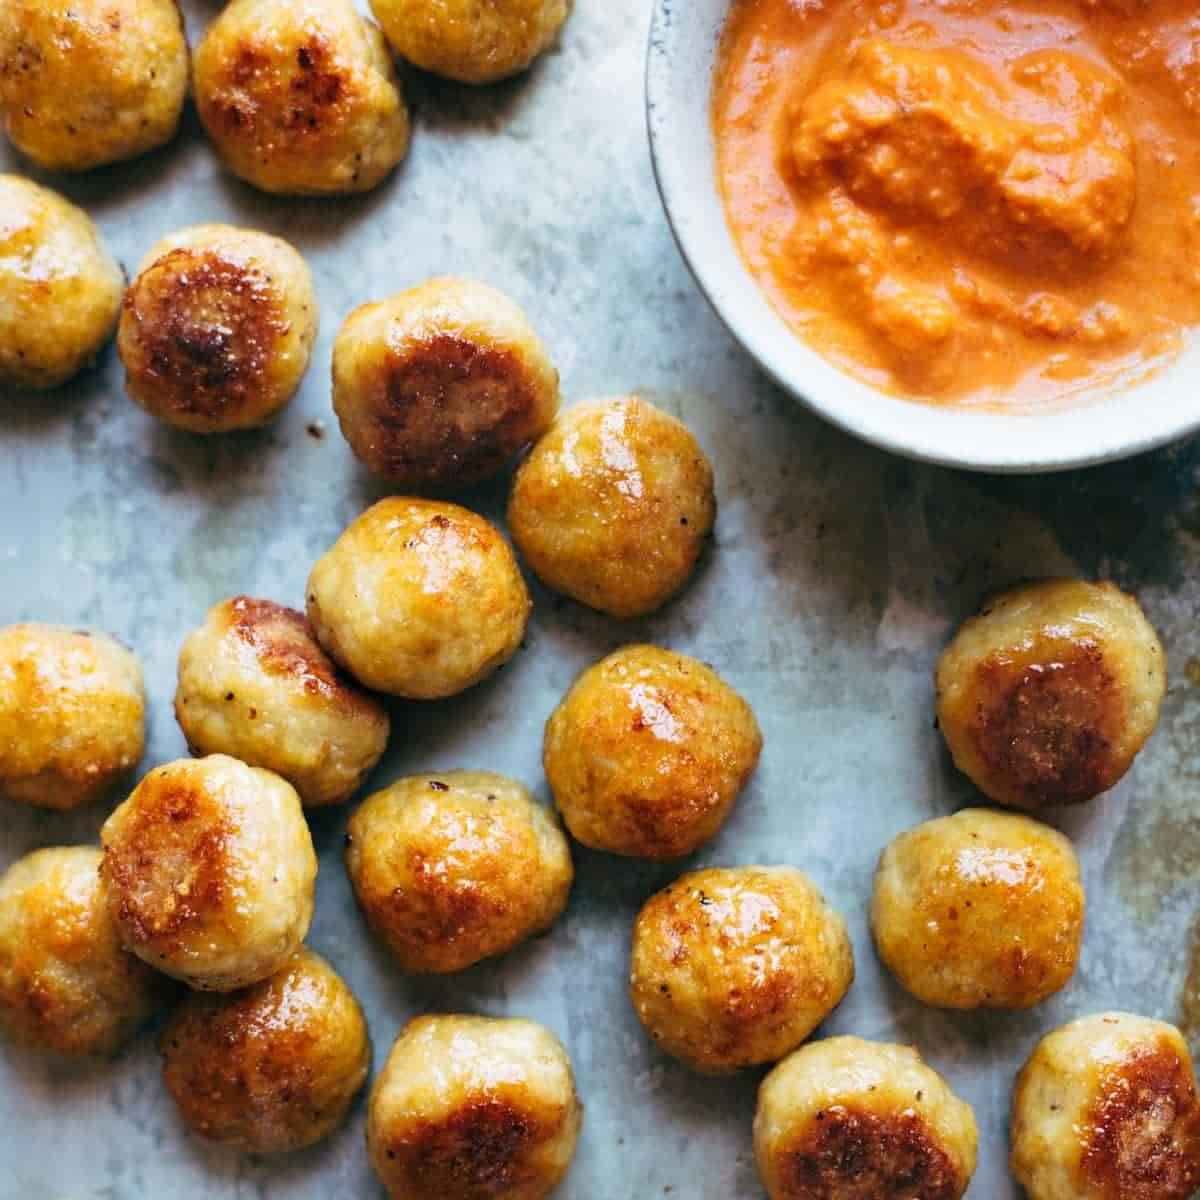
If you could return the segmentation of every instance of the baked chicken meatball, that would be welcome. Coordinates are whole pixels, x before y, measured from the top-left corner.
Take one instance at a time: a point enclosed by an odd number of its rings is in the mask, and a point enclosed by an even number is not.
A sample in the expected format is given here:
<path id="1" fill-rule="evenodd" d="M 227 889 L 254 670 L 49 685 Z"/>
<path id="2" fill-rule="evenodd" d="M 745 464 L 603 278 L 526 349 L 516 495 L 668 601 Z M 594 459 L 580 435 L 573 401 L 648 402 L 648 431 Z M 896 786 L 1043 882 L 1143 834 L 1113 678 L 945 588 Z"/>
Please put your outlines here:
<path id="1" fill-rule="evenodd" d="M 14 175 L 0 175 L 0 387 L 43 391 L 62 385 L 95 360 L 116 326 L 124 281 L 121 269 L 104 244 L 95 225 L 84 212 L 53 191 Z"/>
<path id="2" fill-rule="evenodd" d="M 133 158 L 169 142 L 178 127 L 188 85 L 188 51 L 177 0 L 5 0 L 0 6 L 0 118 L 13 145 L 45 170 L 78 171 Z"/>
<path id="3" fill-rule="evenodd" d="M 1018 587 L 989 600 L 980 614 L 965 623 L 942 655 L 937 668 L 938 720 L 955 763 L 989 798 L 1001 804 L 1028 809 L 1089 800 L 1117 784 L 1155 727 L 1165 688 L 1165 659 L 1162 647 L 1136 600 L 1109 583 L 1057 579 Z"/>
<path id="4" fill-rule="evenodd" d="M 763 742 L 754 714 L 745 700 L 709 667 L 689 657 L 649 645 L 622 647 L 581 674 L 546 724 L 543 752 L 544 768 L 557 805 L 571 834 L 585 846 L 627 856 L 666 859 L 687 855 L 717 834 L 757 763 Z"/>
<path id="5" fill-rule="evenodd" d="M 100 832 L 104 852 L 101 873 L 107 887 L 110 910 L 126 947 L 151 965 L 199 990 L 229 991 L 258 982 L 276 972 L 302 943 L 312 918 L 316 857 L 298 796 L 284 779 L 221 754 L 201 759 L 176 761 L 150 772 L 108 819 Z"/>
<path id="6" fill-rule="evenodd" d="M 0 1027 L 19 1042 L 68 1054 L 111 1054 L 127 1042 L 167 998 L 170 983 L 123 949 L 105 900 L 98 871 L 102 852 L 96 847 L 78 846 L 41 849 L 15 862 L 0 879 Z"/>
<path id="7" fill-rule="evenodd" d="M 74 809 L 104 796 L 136 767 L 143 755 L 145 731 L 145 699 L 141 670 L 136 656 L 108 635 L 28 622 L 0 629 L 0 797 L 57 811 Z"/>
<path id="8" fill-rule="evenodd" d="M 898 836 L 884 851 L 876 875 L 871 920 L 879 955 L 905 989 L 927 1004 L 951 1009 L 998 1008 L 1029 1008 L 1064 988 L 1076 969 L 1083 933 L 1085 901 L 1077 857 L 1067 837 L 1028 816 L 974 808 L 921 825 Z"/>
<path id="9" fill-rule="evenodd" d="M 760 1175 L 769 1200 L 959 1200 L 966 1192 L 977 1164 L 978 1131 L 971 1107 L 955 1095 L 941 1077 L 924 1063 L 916 1048 L 865 1041 L 856 1037 L 835 1037 L 805 1045 L 774 1068 L 761 1084 L 754 1126 L 754 1149 Z"/>
<path id="10" fill-rule="evenodd" d="M 565 410 L 521 465 L 515 477 L 508 507 L 508 523 L 518 550 L 544 585 L 615 618 L 632 618 L 658 609 L 683 587 L 694 570 L 716 515 L 712 467 L 695 438 L 681 422 L 635 396 L 579 404 Z"/>
<path id="11" fill-rule="evenodd" d="M 553 924 L 566 904 L 574 873 L 566 839 L 552 815 L 518 782 L 487 771 L 452 771 L 402 779 L 366 800 L 349 821 L 345 862 L 359 903 L 369 923 L 408 972 L 451 973 L 509 949 Z"/>
<path id="12" fill-rule="evenodd" d="M 200 1137 L 249 1153 L 268 1154 L 298 1150 L 324 1139 L 339 1127 L 368 1076 L 372 1051 L 364 1015 L 348 986 L 322 957 L 302 947 L 272 976 L 244 990 L 225 995 L 193 993 L 173 1014 L 161 1037 L 164 1082 L 186 1126 Z"/>
<path id="13" fill-rule="evenodd" d="M 710 868 L 686 874 L 649 899 L 634 922 L 629 993 L 640 1022 L 661 1049 L 704 1074 L 721 1074 L 780 1059 L 805 1040 L 841 1001 L 854 978 L 853 952 L 844 921 L 826 902 L 812 881 L 795 867 Z"/>
<path id="14" fill-rule="evenodd" d="M 245 181 L 268 193 L 311 195 L 362 192 L 379 184 L 405 155 L 409 140 L 409 117 L 387 47 L 378 28 L 358 14 L 351 0 L 234 0 L 218 15 L 195 50 L 193 82 L 198 115 L 227 167 Z"/>
<path id="15" fill-rule="evenodd" d="M 1104 1013 L 1075 1020 L 1043 1038 L 1018 1076 L 1011 1111 L 1011 1169 L 1030 1200 L 1190 1200 L 1200 1187 L 1200 1113 L 1191 1057 L 1181 1032 L 1167 1023 L 1124 1013 Z"/>
<path id="16" fill-rule="evenodd" d="M 338 670 L 318 644 L 303 613 L 269 601 L 240 596 L 217 604 L 182 646 L 174 705 L 176 717 L 193 754 L 228 754 L 252 766 L 266 768 L 288 780 L 307 807 L 340 804 L 349 799 L 381 757 L 387 745 L 391 721 L 383 704 Z"/>
<path id="17" fill-rule="evenodd" d="M 410 699 L 425 700 L 449 697 L 483 680 L 510 659 L 522 641 L 532 603 L 510 547 L 496 528 L 477 514 L 451 503 L 393 496 L 377 503 L 357 518 L 313 568 L 308 581 L 308 615 L 319 641 L 331 657 L 369 688 Z"/>
<path id="18" fill-rule="evenodd" d="M 190 228 L 165 238 L 149 252 L 124 298 L 118 332 L 118 350 L 125 366 L 127 393 L 145 410 L 169 425 L 196 433 L 223 433 L 261 426 L 276 417 L 296 392 L 307 370 L 318 327 L 318 307 L 310 271 L 301 255 L 284 240 L 262 233 L 214 223 Z"/>
<path id="19" fill-rule="evenodd" d="M 561 1043 L 550 1031 L 532 1021 L 441 1014 L 416 1018 L 402 1031 L 372 1089 L 367 1116 L 367 1145 L 371 1162 L 392 1200 L 544 1200 L 568 1171 L 583 1116 L 569 1060 Z"/>
<path id="20" fill-rule="evenodd" d="M 524 446 L 543 433 L 552 421 L 559 403 L 558 372 L 522 310 L 505 295 L 481 283 L 442 277 L 352 312 L 342 327 L 333 349 L 333 406 L 352 451 L 371 470 L 402 488 L 418 489 L 468 485 L 494 475 Z"/>
<path id="21" fill-rule="evenodd" d="M 425 0 L 369 0 L 389 42 L 400 55 L 421 68 L 458 81 L 474 84 L 492 83 L 527 69 L 538 55 L 550 47 L 571 9 L 569 0 Z"/>

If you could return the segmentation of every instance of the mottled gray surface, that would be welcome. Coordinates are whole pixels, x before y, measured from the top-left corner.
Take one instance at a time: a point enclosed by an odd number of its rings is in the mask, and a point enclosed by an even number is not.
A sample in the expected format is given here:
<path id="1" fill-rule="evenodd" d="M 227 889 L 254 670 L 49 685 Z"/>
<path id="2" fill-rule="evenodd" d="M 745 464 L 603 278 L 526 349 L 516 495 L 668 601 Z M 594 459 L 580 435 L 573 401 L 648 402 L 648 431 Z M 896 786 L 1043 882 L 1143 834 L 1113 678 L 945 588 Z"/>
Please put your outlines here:
<path id="1" fill-rule="evenodd" d="M 66 191 L 89 208 L 128 267 L 162 234 L 197 219 L 243 222 L 292 238 L 312 261 L 325 314 L 315 364 L 301 396 L 272 432 L 208 441 L 166 432 L 124 399 L 114 356 L 77 385 L 43 400 L 5 396 L 0 404 L 0 623 L 29 618 L 105 627 L 136 646 L 145 664 L 153 711 L 147 768 L 185 753 L 169 708 L 178 646 L 209 604 L 238 590 L 298 604 L 310 562 L 379 491 L 356 466 L 331 420 L 327 374 L 331 338 L 351 307 L 437 273 L 472 273 L 515 294 L 556 353 L 570 398 L 636 388 L 690 422 L 715 460 L 721 506 L 714 548 L 691 589 L 660 617 L 621 626 L 538 591 L 527 647 L 498 677 L 457 701 L 401 711 L 394 747 L 374 783 L 417 769 L 474 766 L 504 770 L 539 787 L 541 724 L 577 669 L 625 640 L 655 640 L 709 660 L 753 700 L 767 736 L 763 765 L 727 828 L 697 863 L 794 862 L 812 873 L 851 922 L 860 978 L 827 1030 L 915 1041 L 977 1109 L 985 1140 L 972 1200 L 1007 1200 L 1003 1123 L 1013 1072 L 1042 1030 L 1096 1008 L 1122 1006 L 1169 1018 L 1178 1015 L 1200 890 L 1195 723 L 1200 705 L 1184 666 L 1200 650 L 1193 579 L 1200 564 L 1200 447 L 1188 446 L 1103 470 L 1039 480 L 990 480 L 911 466 L 855 444 L 798 410 L 759 377 L 702 305 L 674 251 L 654 193 L 643 132 L 641 73 L 646 14 L 639 0 L 581 0 L 560 49 L 523 81 L 481 93 L 413 79 L 417 134 L 411 159 L 385 188 L 363 199 L 334 203 L 267 200 L 225 177 L 192 123 L 176 146 L 142 164 L 67 182 Z M 889 984 L 872 954 L 865 917 L 878 850 L 898 830 L 973 798 L 948 764 L 933 727 L 931 666 L 948 633 L 988 589 L 1025 576 L 1064 571 L 1111 577 L 1138 592 L 1168 644 L 1172 680 L 1160 731 L 1126 783 L 1104 801 L 1061 821 L 1080 844 L 1091 902 L 1080 974 L 1062 996 L 1027 1015 L 955 1016 L 924 1009 Z M 463 1010 L 536 1016 L 566 1039 L 588 1110 L 583 1136 L 563 1200 L 738 1200 L 759 1197 L 749 1149 L 756 1078 L 703 1081 L 653 1051 L 624 999 L 628 930 L 639 903 L 677 871 L 580 852 L 571 908 L 552 934 L 503 960 L 439 982 L 404 979 L 363 933 L 339 860 L 344 814 L 322 814 L 313 821 L 322 862 L 312 943 L 333 960 L 365 1002 L 380 1061 L 399 1025 L 415 1011 Z M 152 1037 L 115 1064 L 48 1064 L 5 1047 L 0 1064 L 0 1199 L 377 1198 L 362 1148 L 362 1108 L 329 1144 L 276 1163 L 207 1149 L 184 1135 L 160 1086 Z M 39 845 L 93 839 L 104 813 L 57 815 L 4 809 L 0 866 Z M 504 495 L 500 485 L 467 499 L 495 516 Z M 188 5 L 193 37 L 215 5 Z"/>

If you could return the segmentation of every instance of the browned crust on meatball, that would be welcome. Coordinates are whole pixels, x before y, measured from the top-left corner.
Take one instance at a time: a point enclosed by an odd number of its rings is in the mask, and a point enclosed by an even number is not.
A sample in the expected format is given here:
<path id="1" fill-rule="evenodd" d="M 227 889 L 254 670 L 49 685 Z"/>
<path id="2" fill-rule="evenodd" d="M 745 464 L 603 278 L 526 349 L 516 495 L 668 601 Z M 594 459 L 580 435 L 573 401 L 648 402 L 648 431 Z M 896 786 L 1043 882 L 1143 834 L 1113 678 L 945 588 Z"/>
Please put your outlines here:
<path id="1" fill-rule="evenodd" d="M 135 393 L 161 411 L 216 420 L 241 410 L 260 388 L 276 345 L 290 329 L 271 279 L 255 266 L 234 262 L 215 249 L 176 248 L 144 269 L 125 294 L 118 340 L 119 351 L 132 380 Z"/>
<path id="2" fill-rule="evenodd" d="M 1080 1164 L 1081 1174 L 1104 1200 L 1188 1200 L 1200 1187 L 1200 1112 L 1194 1079 L 1174 1046 L 1163 1037 L 1155 1043 L 1135 1048 L 1124 1061 L 1106 1070 L 1097 1096 L 1087 1114 Z"/>
<path id="3" fill-rule="evenodd" d="M 911 1110 L 880 1115 L 845 1105 L 833 1105 L 814 1114 L 815 1123 L 795 1145 L 783 1151 L 780 1198 L 802 1200 L 959 1200 L 967 1184 L 956 1164 L 919 1114 Z"/>
<path id="4" fill-rule="evenodd" d="M 1101 647 L 1089 638 L 1043 642 L 1030 654 L 995 653 L 976 666 L 976 690 L 980 696 L 973 719 L 973 735 L 979 753 L 991 773 L 1007 780 L 1016 800 L 1031 809 L 1050 803 L 1080 803 L 1112 787 L 1121 774 L 1121 765 L 1113 761 L 1112 746 L 1122 737 L 1126 718 L 1117 680 L 1107 666 Z"/>
<path id="5" fill-rule="evenodd" d="M 140 945 L 156 943 L 164 954 L 180 944 L 187 929 L 210 918 L 226 900 L 230 838 L 237 831 L 228 813 L 200 788 L 170 773 L 153 772 L 138 786 L 138 801 L 119 830 L 105 841 L 101 873 L 109 888 L 109 904 L 125 936 Z"/>

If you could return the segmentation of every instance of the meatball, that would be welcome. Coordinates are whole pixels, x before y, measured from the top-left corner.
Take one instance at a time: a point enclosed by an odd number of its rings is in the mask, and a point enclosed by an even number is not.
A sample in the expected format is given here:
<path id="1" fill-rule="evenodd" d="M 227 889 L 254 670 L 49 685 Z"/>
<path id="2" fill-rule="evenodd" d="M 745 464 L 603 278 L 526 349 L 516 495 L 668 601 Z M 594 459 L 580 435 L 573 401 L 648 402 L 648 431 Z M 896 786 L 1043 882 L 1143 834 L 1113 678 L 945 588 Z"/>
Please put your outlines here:
<path id="1" fill-rule="evenodd" d="M 17 1041 L 70 1054 L 112 1054 L 128 1041 L 166 999 L 170 983 L 123 949 L 107 907 L 98 872 L 101 855 L 99 848 L 79 846 L 38 850 L 13 864 L 0 880 L 0 1025 Z"/>
<path id="2" fill-rule="evenodd" d="M 367 920 L 407 971 L 438 973 L 458 971 L 486 957 L 502 953 L 553 924 L 565 906 L 574 874 L 567 841 L 553 817 L 518 783 L 499 774 L 482 771 L 453 771 L 402 779 L 365 801 L 348 823 L 346 862 L 354 891 Z"/>
<path id="3" fill-rule="evenodd" d="M 301 1149 L 327 1137 L 343 1122 L 351 1103 L 366 1082 L 372 1050 L 363 1013 L 348 986 L 322 957 L 302 947 L 273 976 L 243 990 L 227 995 L 193 993 L 175 1012 L 162 1034 L 163 1080 L 186 1126 L 198 1136 L 250 1153 L 277 1153 Z"/>
<path id="4" fill-rule="evenodd" d="M 566 410 L 528 456 L 514 478 L 507 518 L 515 543 L 533 571 L 550 588 L 617 618 L 635 617 L 656 610 L 683 587 L 695 567 L 716 515 L 711 465 L 696 440 L 683 424 L 635 396 L 576 405 Z"/>
<path id="5" fill-rule="evenodd" d="M 402 1031 L 372 1089 L 367 1116 L 367 1142 L 370 1159 L 392 1200 L 544 1200 L 570 1166 L 582 1118 L 569 1059 L 561 1043 L 550 1031 L 532 1021 L 448 1015 L 416 1018 Z"/>
<path id="6" fill-rule="evenodd" d="M 6 0 L 0 7 L 0 118 L 14 146 L 47 170 L 78 171 L 136 157 L 169 142 L 178 127 L 188 85 L 188 51 L 177 0 Z"/>
<path id="7" fill-rule="evenodd" d="M 927 1004 L 954 1009 L 1031 1007 L 1062 989 L 1075 973 L 1083 932 L 1085 900 L 1076 853 L 1064 835 L 1026 816 L 974 808 L 928 822 L 897 837 L 883 853 L 876 876 L 871 924 L 880 956 L 904 988 Z"/>
<path id="8" fill-rule="evenodd" d="M 369 0 L 389 42 L 400 55 L 421 68 L 465 83 L 490 84 L 527 69 L 536 57 L 550 47 L 570 10 L 570 0 L 490 0 L 482 4 L 475 0 Z"/>
<path id="9" fill-rule="evenodd" d="M 974 1113 L 923 1060 L 916 1048 L 865 1041 L 855 1037 L 835 1037 L 802 1047 L 774 1068 L 761 1084 L 754 1126 L 755 1159 L 769 1200 L 961 1200 L 976 1168 L 978 1136 Z"/>
<path id="10" fill-rule="evenodd" d="M 831 909 L 808 877 L 792 867 L 709 868 L 686 874 L 648 900 L 634 923 L 629 994 L 640 1021 L 661 1049 L 704 1074 L 720 1074 L 779 1059 L 803 1042 L 842 1000 L 854 977 L 853 951 L 843 918 Z"/>
<path id="11" fill-rule="evenodd" d="M 13 175 L 0 175 L 0 387 L 36 390 L 52 389 L 68 381 L 96 359 L 116 325 L 123 284 L 122 270 L 104 245 L 98 230 L 86 214 L 53 191 Z"/>
<path id="12" fill-rule="evenodd" d="M 543 433 L 553 419 L 559 403 L 558 376 L 546 350 L 519 307 L 503 294 L 482 284 L 459 279 L 435 279 L 380 303 L 368 304 L 352 312 L 339 333 L 333 352 L 333 406 L 352 450 L 368 468 L 400 487 L 417 489 L 471 484 L 495 474 L 526 444 Z"/>
<path id="13" fill-rule="evenodd" d="M 385 751 L 390 729 L 389 714 L 379 701 L 339 671 L 318 644 L 304 615 L 273 602 L 241 596 L 219 603 L 209 613 L 204 624 L 185 640 L 179 663 L 179 679 L 174 706 L 177 719 L 193 754 L 229 754 L 252 766 L 266 768 L 288 780 L 309 808 L 342 803 L 350 798 Z"/>
<path id="14" fill-rule="evenodd" d="M 1165 657 L 1158 639 L 1136 601 L 1109 583 L 1062 580 L 1024 585 L 990 600 L 979 615 L 966 622 L 942 655 L 937 668 L 938 720 L 955 763 L 985 794 L 998 803 L 1029 809 L 1085 801 L 1113 787 L 1121 779 L 1154 728 L 1165 689 Z"/>
<path id="15" fill-rule="evenodd" d="M 152 771 L 108 819 L 100 832 L 104 855 L 101 872 L 108 889 L 109 907 L 126 948 L 157 968 L 199 990 L 230 991 L 254 983 L 276 972 L 300 945 L 310 926 L 317 863 L 297 793 L 280 777 L 220 754 L 201 759 L 177 761 Z"/>
<path id="16" fill-rule="evenodd" d="M 318 639 L 330 656 L 369 688 L 411 699 L 435 699 L 451 696 L 483 680 L 512 657 L 521 643 L 531 608 L 530 596 L 508 545 L 495 527 L 473 512 L 450 503 L 395 497 L 380 501 L 355 520 L 313 568 L 308 584 L 308 615 Z"/>
<path id="17" fill-rule="evenodd" d="M 1181 1032 L 1166 1023 L 1124 1013 L 1106 1013 L 1078 1019 L 1044 1037 L 1020 1072 L 1013 1097 L 1011 1120 L 1011 1169 L 1031 1200 L 1189 1200 L 1200 1187 L 1200 1113 L 1191 1058 Z"/>
<path id="18" fill-rule="evenodd" d="M 378 185 L 405 155 L 409 139 L 409 117 L 387 48 L 378 27 L 359 16 L 351 0 L 233 0 L 213 22 L 194 54 L 194 90 L 199 117 L 229 170 L 267 193 L 311 195 L 360 192 Z"/>
<path id="19" fill-rule="evenodd" d="M 717 834 L 757 763 L 763 741 L 753 713 L 746 701 L 706 665 L 680 654 L 647 645 L 633 645 L 618 650 L 582 673 L 546 724 L 543 754 L 544 768 L 559 809 L 571 834 L 585 846 L 614 853 L 657 860 L 687 855 Z"/>
<path id="20" fill-rule="evenodd" d="M 27 804 L 58 810 L 74 809 L 107 794 L 139 764 L 144 751 L 145 701 L 141 669 L 134 654 L 106 635 L 33 623 L 0 628 L 0 796 Z"/>
<path id="21" fill-rule="evenodd" d="M 222 433 L 261 426 L 276 417 L 296 392 L 308 367 L 318 325 L 318 309 L 310 270 L 301 255 L 284 240 L 259 232 L 212 224 L 190 228 L 166 238 L 151 250 L 124 298 L 118 333 L 118 350 L 125 366 L 127 392 L 143 409 L 170 425 L 196 433 Z"/>

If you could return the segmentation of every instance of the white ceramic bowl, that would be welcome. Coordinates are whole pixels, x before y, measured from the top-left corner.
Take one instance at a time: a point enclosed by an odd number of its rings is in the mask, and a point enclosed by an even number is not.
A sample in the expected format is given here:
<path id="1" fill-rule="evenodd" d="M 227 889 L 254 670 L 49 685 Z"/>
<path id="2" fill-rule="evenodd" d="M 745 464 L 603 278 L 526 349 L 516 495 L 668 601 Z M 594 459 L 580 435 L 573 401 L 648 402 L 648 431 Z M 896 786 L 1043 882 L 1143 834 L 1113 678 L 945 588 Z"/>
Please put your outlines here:
<path id="1" fill-rule="evenodd" d="M 821 416 L 868 442 L 912 458 L 974 470 L 1015 473 L 1059 470 L 1126 457 L 1175 440 L 1200 428 L 1200 345 L 1195 339 L 1180 360 L 1146 380 L 1119 392 L 1050 412 L 987 412 L 923 405 L 889 396 L 846 375 L 798 340 L 766 300 L 740 258 L 728 228 L 717 188 L 710 111 L 712 81 L 719 40 L 731 0 L 655 0 L 647 63 L 647 104 L 650 141 L 660 193 L 678 245 L 702 291 L 734 337 L 781 386 Z"/>

